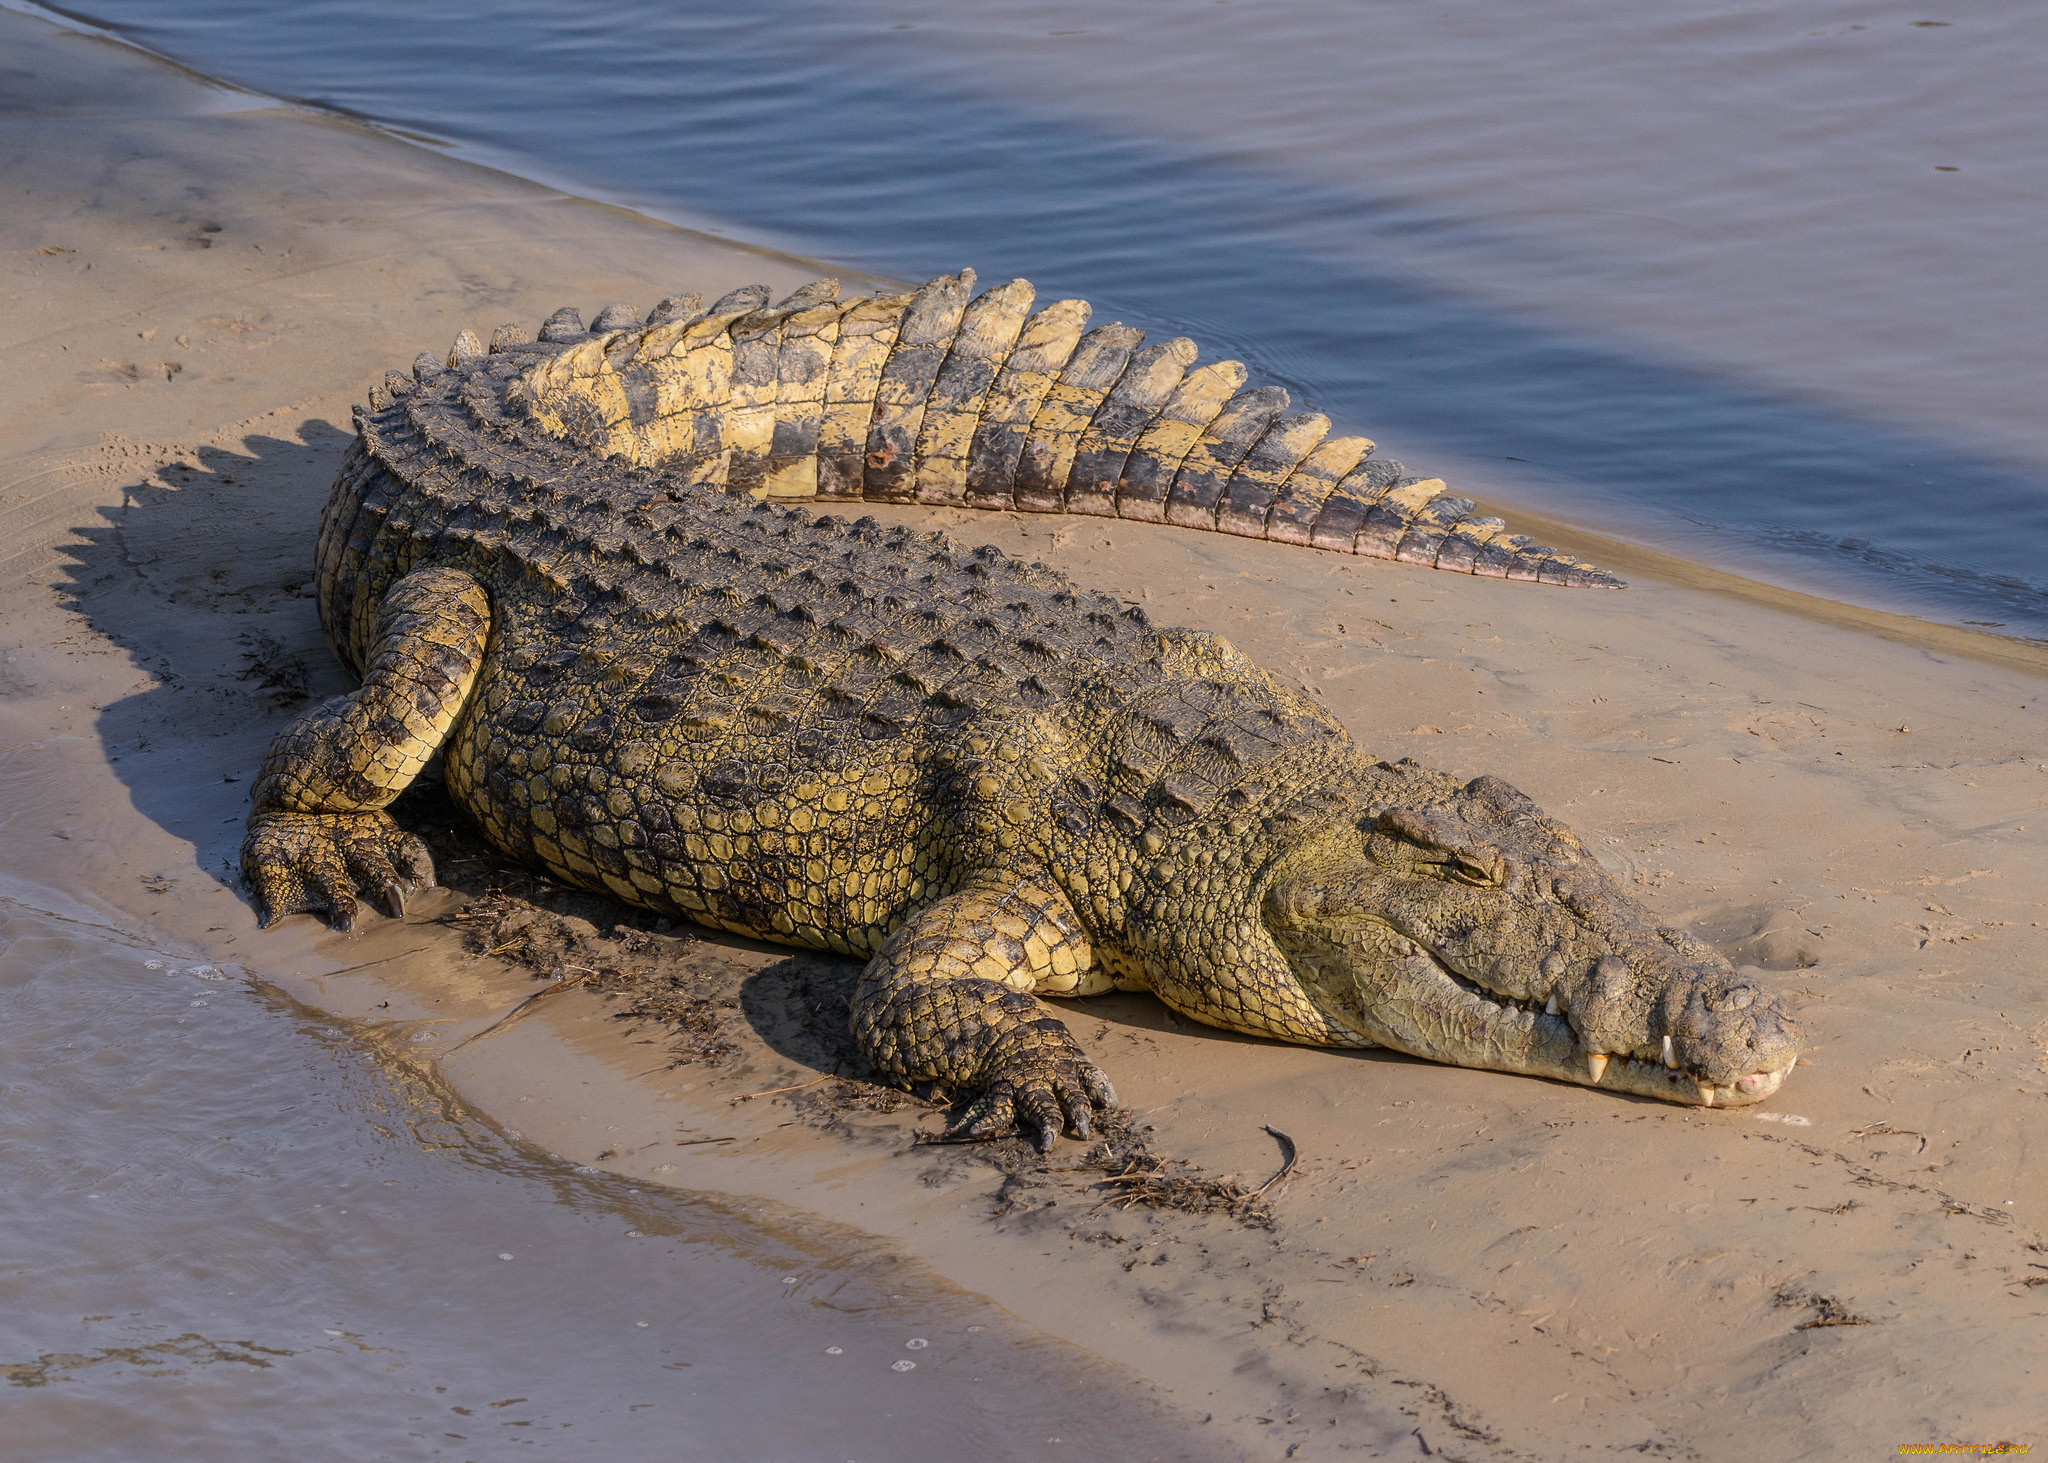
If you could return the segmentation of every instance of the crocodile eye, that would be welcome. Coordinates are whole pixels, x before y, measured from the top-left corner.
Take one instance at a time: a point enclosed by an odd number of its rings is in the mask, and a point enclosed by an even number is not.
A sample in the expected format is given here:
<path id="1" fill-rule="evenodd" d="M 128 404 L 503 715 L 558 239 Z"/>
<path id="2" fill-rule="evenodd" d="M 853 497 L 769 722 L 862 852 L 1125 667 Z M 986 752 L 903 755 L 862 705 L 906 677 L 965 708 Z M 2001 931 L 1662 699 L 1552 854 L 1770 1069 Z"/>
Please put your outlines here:
<path id="1" fill-rule="evenodd" d="M 1493 887 L 1501 882 L 1496 870 L 1461 857 L 1453 857 L 1446 865 L 1446 871 L 1455 881 L 1474 887 Z"/>

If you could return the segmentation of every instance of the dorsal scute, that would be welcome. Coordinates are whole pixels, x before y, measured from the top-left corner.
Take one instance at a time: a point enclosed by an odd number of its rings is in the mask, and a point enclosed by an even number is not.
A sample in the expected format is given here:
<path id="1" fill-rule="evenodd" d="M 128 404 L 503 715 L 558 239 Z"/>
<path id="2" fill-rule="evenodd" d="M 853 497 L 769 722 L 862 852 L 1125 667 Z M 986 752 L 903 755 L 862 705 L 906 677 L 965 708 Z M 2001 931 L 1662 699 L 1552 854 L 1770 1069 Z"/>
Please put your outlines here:
<path id="1" fill-rule="evenodd" d="M 464 470 L 499 475 L 525 493 L 608 465 L 710 496 L 722 491 L 794 502 L 849 498 L 1113 516 L 1219 531 L 1482 575 L 1578 585 L 1619 585 L 1615 579 L 1513 532 L 1436 479 L 1409 474 L 1358 437 L 1330 437 L 1327 417 L 1289 410 L 1289 394 L 1278 385 L 1250 383 L 1242 362 L 1195 363 L 1195 345 L 1182 337 L 1146 346 L 1140 330 L 1114 323 L 1088 330 L 1088 303 L 1062 299 L 1035 311 L 1031 283 L 1014 279 L 976 295 L 972 269 L 909 290 L 841 301 L 836 280 L 816 280 L 776 298 L 768 285 L 743 285 L 705 307 L 699 294 L 668 295 L 644 314 L 624 301 L 603 305 L 587 325 L 576 305 L 555 310 L 535 332 L 501 325 L 486 346 L 467 330 L 441 355 L 424 354 L 371 392 L 372 409 L 425 401 L 456 376 L 475 430 L 422 429 Z M 1005 566 L 1004 578 L 1030 577 L 1026 566 Z"/>

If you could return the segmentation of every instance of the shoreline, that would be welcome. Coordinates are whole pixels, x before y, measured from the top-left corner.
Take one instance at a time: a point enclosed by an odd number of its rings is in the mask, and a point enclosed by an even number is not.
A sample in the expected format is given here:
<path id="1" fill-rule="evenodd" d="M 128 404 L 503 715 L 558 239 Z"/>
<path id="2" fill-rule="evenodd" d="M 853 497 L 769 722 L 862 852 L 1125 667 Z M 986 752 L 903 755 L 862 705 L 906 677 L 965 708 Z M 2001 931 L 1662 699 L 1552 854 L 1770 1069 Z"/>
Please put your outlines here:
<path id="1" fill-rule="evenodd" d="M 1811 589 L 1754 577 L 1736 553 L 1725 567 L 1656 545 L 1656 530 L 1647 519 L 1632 528 L 1617 518 L 1611 527 L 1561 516 L 1534 503 L 1488 495 L 1484 461 L 1465 464 L 1476 480 L 1453 484 L 1453 489 L 1478 501 L 1481 511 L 1507 517 L 1510 527 L 1626 574 L 1653 574 L 1666 582 L 1713 589 L 1912 644 L 2033 668 L 2048 668 L 2048 636 L 2001 634 L 1970 621 L 1941 619 L 1829 595 L 1825 572 L 1807 576 Z M 686 207 L 663 210 L 608 195 L 588 179 L 554 178 L 538 159 L 434 135 L 415 127 L 331 103 L 274 93 L 207 73 L 91 16 L 31 0 L 5 0 L 0 9 L 40 19 L 133 51 L 203 86 L 365 128 L 374 135 L 507 180 L 515 185 L 549 190 L 567 200 L 611 211 L 642 226 L 677 229 L 808 269 L 840 272 L 889 289 L 912 288 L 921 282 L 826 264 L 759 231 L 736 230 Z M 1339 421 L 1338 430 L 1364 430 L 1362 423 Z M 1769 554 L 1750 564 L 1767 571 Z M 1789 578 L 1800 578 L 1789 565 L 1781 566 Z M 1598 512 L 1589 500 L 1581 511 Z M 1444 472 L 1425 463 L 1423 471 Z"/>
<path id="2" fill-rule="evenodd" d="M 0 226 L 15 348 L 1 377 L 2 772 L 13 787 L 63 788 L 57 833 L 15 840 L 4 857 L 219 961 L 237 963 L 384 1044 L 435 1031 L 440 1070 L 468 1102 L 568 1160 L 641 1179 L 791 1205 L 883 1238 L 1046 1333 L 1125 1363 L 1257 1456 L 1420 1455 L 1410 1431 L 1471 1457 L 1562 1456 L 1586 1443 L 1720 1456 L 1769 1426 L 1798 1451 L 1924 1438 L 2028 1435 L 2023 1399 L 2042 1370 L 2048 1178 L 2026 1156 L 2048 1099 L 2048 1006 L 2034 981 L 2048 905 L 2048 649 L 1799 596 L 1559 529 L 1556 541 L 1638 581 L 1619 595 L 1497 582 L 1120 521 L 862 506 L 860 511 L 995 543 L 1140 603 L 1155 620 L 1213 630 L 1322 699 L 1374 753 L 1506 777 L 1576 829 L 1655 906 L 1794 993 L 1813 1050 L 1766 1112 L 1702 1113 L 1392 1057 L 1282 1047 L 1191 1028 L 1134 995 L 1060 1008 L 1161 1152 L 1252 1188 L 1280 1164 L 1268 1126 L 1290 1134 L 1302 1162 L 1273 1198 L 1273 1230 L 1215 1214 L 1116 1209 L 1068 1142 L 1044 1171 L 913 1141 L 931 1115 L 819 1107 L 801 1008 L 831 964 L 721 937 L 661 935 L 649 949 L 736 1002 L 716 1017 L 736 1056 L 669 1067 L 667 1038 L 608 1018 L 619 1004 L 580 986 L 525 1008 L 534 972 L 465 949 L 453 891 L 346 939 L 301 918 L 260 933 L 228 877 L 250 771 L 302 698 L 343 690 L 304 595 L 314 520 L 367 384 L 459 330 L 688 288 L 803 281 L 800 263 L 569 196 L 297 108 L 198 113 L 146 62 L 79 48 L 67 64 L 123 104 L 67 110 L 55 70 L 46 106 L 0 117 L 21 212 Z"/>

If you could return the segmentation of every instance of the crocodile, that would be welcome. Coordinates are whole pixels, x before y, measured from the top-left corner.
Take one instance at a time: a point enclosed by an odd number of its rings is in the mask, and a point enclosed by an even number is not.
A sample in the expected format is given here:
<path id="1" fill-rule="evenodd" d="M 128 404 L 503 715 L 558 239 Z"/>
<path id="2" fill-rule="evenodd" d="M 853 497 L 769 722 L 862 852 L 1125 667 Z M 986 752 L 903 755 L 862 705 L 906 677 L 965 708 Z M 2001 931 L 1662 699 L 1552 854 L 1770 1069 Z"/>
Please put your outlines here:
<path id="1" fill-rule="evenodd" d="M 1331 715 L 1213 634 L 1156 626 L 1137 608 L 993 548 L 816 511 L 814 500 L 873 498 L 1145 518 L 1571 586 L 1612 578 L 1501 532 L 1431 481 L 1372 466 L 1363 438 L 1324 440 L 1325 418 L 1286 417 L 1279 388 L 1244 390 L 1242 365 L 1196 366 L 1186 341 L 1149 348 L 1121 324 L 1081 334 L 1087 306 L 1063 300 L 1033 314 L 1023 280 L 973 296 L 969 270 L 905 293 L 841 302 L 825 280 L 770 306 L 766 288 L 663 300 L 644 321 L 627 305 L 458 339 L 372 391 L 319 525 L 315 596 L 329 643 L 361 683 L 280 732 L 254 784 L 241 865 L 262 923 L 310 910 L 349 930 L 366 899 L 394 915 L 435 877 L 426 848 L 387 808 L 438 753 L 447 790 L 497 849 L 573 885 L 717 930 L 864 959 L 852 1006 L 853 1036 L 880 1079 L 952 1095 L 954 1135 L 1086 1136 L 1115 1092 L 1041 998 L 1146 989 L 1187 1018 L 1237 1032 L 1335 1048 L 1389 1047 L 1421 1058 L 1720 1108 L 1773 1094 L 1796 1062 L 1799 1036 L 1779 1000 L 1693 935 L 1657 923 L 1563 826 L 1498 777 L 1467 780 L 1365 753 Z"/>

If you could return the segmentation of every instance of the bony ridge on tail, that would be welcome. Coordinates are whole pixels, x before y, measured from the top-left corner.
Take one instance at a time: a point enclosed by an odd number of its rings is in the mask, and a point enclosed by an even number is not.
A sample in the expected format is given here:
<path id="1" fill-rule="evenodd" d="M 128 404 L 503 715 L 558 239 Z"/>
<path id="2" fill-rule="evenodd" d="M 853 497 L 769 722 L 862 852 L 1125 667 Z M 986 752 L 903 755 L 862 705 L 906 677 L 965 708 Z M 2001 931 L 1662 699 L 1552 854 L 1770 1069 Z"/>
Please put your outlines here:
<path id="1" fill-rule="evenodd" d="M 859 1046 L 884 1080 L 945 1087 L 967 1099 L 955 1132 L 1083 1133 L 1114 1092 L 1040 998 L 1147 989 L 1186 1016 L 1227 1029 L 1329 1047 L 1372 1047 L 1698 1105 L 1739 1106 L 1775 1092 L 1797 1058 L 1797 1034 L 1776 999 L 1693 937 L 1659 925 L 1557 824 L 1499 779 L 1459 780 L 1364 753 L 1332 718 L 1215 636 L 1152 626 L 1141 611 L 988 548 L 814 512 L 798 500 L 877 499 L 1135 517 L 1568 585 L 1616 581 L 1470 517 L 1470 504 L 1371 456 L 1229 362 L 1200 367 L 1185 340 L 1151 347 L 1122 325 L 1085 332 L 1086 305 L 1063 300 L 1036 312 L 1022 280 L 975 295 L 966 271 L 912 292 L 841 303 L 825 280 L 770 306 L 765 288 L 664 300 L 644 322 L 626 306 L 498 330 L 488 348 L 470 332 L 374 392 L 319 526 L 317 594 L 329 641 L 363 684 L 280 734 L 257 781 L 242 863 L 263 920 L 315 909 L 346 929 L 364 896 L 393 910 L 434 876 L 425 849 L 384 811 L 433 753 L 443 754 L 448 791 L 496 847 L 574 885 L 716 928 L 866 959 L 852 1012 Z"/>

